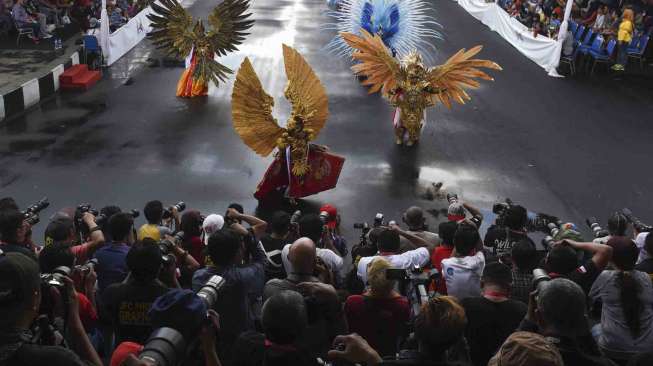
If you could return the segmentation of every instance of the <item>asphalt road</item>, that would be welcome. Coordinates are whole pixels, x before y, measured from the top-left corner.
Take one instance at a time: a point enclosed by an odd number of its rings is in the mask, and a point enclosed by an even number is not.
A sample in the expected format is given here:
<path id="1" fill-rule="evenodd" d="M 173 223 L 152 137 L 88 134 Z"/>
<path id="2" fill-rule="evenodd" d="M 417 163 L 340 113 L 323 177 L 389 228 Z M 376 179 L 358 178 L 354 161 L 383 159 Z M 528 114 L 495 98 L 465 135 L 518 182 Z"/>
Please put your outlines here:
<path id="1" fill-rule="evenodd" d="M 391 110 L 382 98 L 368 95 L 349 71 L 347 62 L 328 55 L 321 49 L 333 35 L 320 27 L 327 20 L 325 3 L 319 0 L 254 1 L 255 25 L 242 50 L 222 59 L 233 69 L 248 55 L 268 92 L 277 99 L 277 117 L 282 122 L 288 115 L 288 105 L 282 98 L 284 79 L 281 42 L 295 47 L 308 59 L 327 89 L 330 100 L 330 119 L 317 141 L 347 158 L 337 189 L 309 198 L 308 206 L 329 202 L 340 208 L 351 242 L 357 237 L 350 225 L 357 221 L 371 221 L 376 211 L 398 221 L 404 209 L 414 204 L 438 211 L 446 206 L 445 202 L 422 199 L 425 188 L 432 182 L 443 181 L 446 190 L 488 211 L 494 202 L 508 197 L 534 211 L 547 212 L 578 223 L 591 214 L 605 220 L 613 211 L 628 206 L 645 221 L 653 222 L 651 154 L 653 150 L 653 94 L 649 83 L 628 76 L 619 80 L 603 75 L 594 78 L 554 79 L 451 1 L 440 0 L 433 3 L 444 35 L 435 58 L 441 62 L 458 49 L 483 43 L 482 57 L 498 61 L 505 69 L 472 94 L 472 102 L 449 110 L 440 107 L 430 110 L 421 142 L 411 149 L 394 146 L 391 124 Z M 231 127 L 230 106 L 231 83 L 211 88 L 209 97 L 189 100 L 176 98 L 174 92 L 182 67 L 148 67 L 147 58 L 160 56 L 146 40 L 112 67 L 100 84 L 83 94 L 63 94 L 25 115 L 0 127 L 0 196 L 14 196 L 22 206 L 47 195 L 53 205 L 44 213 L 47 218 L 56 208 L 89 202 L 98 207 L 108 204 L 141 209 L 146 201 L 157 198 L 169 204 L 180 200 L 205 212 L 223 212 L 230 202 L 240 202 L 251 212 L 258 204 L 251 194 L 271 159 L 260 159 L 242 143 Z M 192 13 L 206 15 L 216 1 L 204 1 L 191 6 Z M 38 240 L 43 230 L 43 223 L 36 230 Z M 428 222 L 433 226 L 438 220 L 432 216 Z"/>

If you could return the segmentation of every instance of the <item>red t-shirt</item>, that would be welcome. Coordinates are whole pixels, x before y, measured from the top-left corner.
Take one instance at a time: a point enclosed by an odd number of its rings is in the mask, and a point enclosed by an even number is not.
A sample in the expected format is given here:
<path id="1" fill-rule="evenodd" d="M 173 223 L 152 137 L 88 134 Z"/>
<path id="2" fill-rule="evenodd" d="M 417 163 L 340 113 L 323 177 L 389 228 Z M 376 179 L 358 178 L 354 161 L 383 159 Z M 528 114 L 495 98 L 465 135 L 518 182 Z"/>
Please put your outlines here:
<path id="1" fill-rule="evenodd" d="M 440 245 L 433 251 L 431 256 L 431 260 L 433 267 L 437 269 L 442 274 L 442 260 L 445 259 L 450 258 L 454 247 L 444 246 L 446 245 Z M 437 282 L 436 290 L 441 294 L 446 296 L 447 292 L 446 285 L 445 281 L 441 279 L 441 280 Z"/>
<path id="2" fill-rule="evenodd" d="M 84 327 L 87 332 L 95 328 L 98 318 L 97 314 L 92 304 L 88 298 L 84 294 L 77 292 L 78 301 L 79 305 L 79 311 L 80 319 Z"/>
<path id="3" fill-rule="evenodd" d="M 409 319 L 410 313 L 410 308 L 407 298 L 399 296 L 393 298 L 385 299 L 374 298 L 363 295 L 352 295 L 347 298 L 345 305 L 345 312 L 349 326 L 349 331 L 358 333 L 382 356 L 394 355 L 397 350 L 396 341 L 402 330 Z"/>
<path id="4" fill-rule="evenodd" d="M 195 236 L 190 238 L 190 243 L 185 243 L 184 247 L 193 258 L 199 263 L 202 268 L 205 264 L 205 254 L 204 252 L 205 246 L 203 242 L 199 236 Z"/>

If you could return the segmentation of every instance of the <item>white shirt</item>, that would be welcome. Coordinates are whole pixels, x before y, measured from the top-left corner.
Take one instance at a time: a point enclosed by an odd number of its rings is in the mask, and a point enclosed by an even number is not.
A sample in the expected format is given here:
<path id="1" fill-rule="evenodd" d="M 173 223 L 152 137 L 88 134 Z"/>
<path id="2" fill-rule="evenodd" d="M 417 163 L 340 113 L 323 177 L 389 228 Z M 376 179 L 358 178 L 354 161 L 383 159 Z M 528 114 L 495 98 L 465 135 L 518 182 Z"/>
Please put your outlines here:
<path id="1" fill-rule="evenodd" d="M 474 256 L 458 257 L 453 257 L 442 260 L 442 274 L 446 282 L 447 291 L 448 295 L 454 296 L 459 300 L 469 297 L 476 297 L 481 295 L 480 282 L 485 265 L 485 259 L 482 251 L 478 251 Z"/>
<path id="2" fill-rule="evenodd" d="M 647 237 L 649 234 L 648 232 L 639 233 L 635 240 L 635 244 L 639 249 L 640 250 L 638 259 L 637 260 L 637 264 L 638 264 L 647 259 L 651 257 L 650 253 L 648 253 L 644 247 L 645 245 L 645 241 Z"/>
<path id="3" fill-rule="evenodd" d="M 383 257 L 388 260 L 393 268 L 409 269 L 416 265 L 423 266 L 428 263 L 430 257 L 428 249 L 421 247 L 420 248 L 402 253 L 403 254 L 384 255 Z M 378 256 L 362 257 L 359 261 L 357 269 L 357 276 L 367 285 L 367 266 L 376 258 L 381 256 L 379 254 Z"/>
<path id="4" fill-rule="evenodd" d="M 316 253 L 331 270 L 337 273 L 341 271 L 343 264 L 343 259 L 331 250 L 328 249 L 316 248 Z M 289 249 L 292 244 L 286 244 L 282 250 L 281 256 L 284 267 L 287 273 L 293 273 L 294 271 L 290 262 L 288 258 Z"/>

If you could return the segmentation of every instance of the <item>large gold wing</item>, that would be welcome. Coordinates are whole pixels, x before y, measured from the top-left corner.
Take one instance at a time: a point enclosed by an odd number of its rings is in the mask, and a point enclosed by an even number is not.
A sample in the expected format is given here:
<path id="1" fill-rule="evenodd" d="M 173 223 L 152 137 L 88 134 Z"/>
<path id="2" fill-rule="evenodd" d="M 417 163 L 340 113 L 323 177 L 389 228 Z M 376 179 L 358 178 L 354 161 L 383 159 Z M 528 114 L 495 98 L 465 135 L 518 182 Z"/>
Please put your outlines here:
<path id="1" fill-rule="evenodd" d="M 304 123 L 304 128 L 313 130 L 313 136 L 317 136 L 326 123 L 328 116 L 328 100 L 325 89 L 311 67 L 301 55 L 294 49 L 284 44 L 283 48 L 284 62 L 288 83 L 284 94 L 291 104 L 293 114 L 302 116 Z"/>
<path id="2" fill-rule="evenodd" d="M 360 62 L 350 68 L 357 74 L 363 75 L 368 78 L 362 82 L 362 85 L 370 86 L 369 93 L 371 94 L 381 90 L 384 95 L 386 95 L 397 86 L 397 81 L 401 78 L 402 70 L 399 63 L 392 55 L 383 42 L 380 36 L 376 35 L 372 35 L 365 30 L 361 29 L 362 36 L 358 36 L 352 33 L 341 32 L 340 35 L 347 44 L 354 49 L 352 57 Z"/>
<path id="3" fill-rule="evenodd" d="M 431 86 L 442 91 L 431 96 L 434 105 L 438 100 L 450 109 L 452 100 L 460 104 L 462 104 L 471 99 L 464 88 L 476 88 L 481 85 L 475 78 L 486 80 L 495 80 L 479 68 L 484 68 L 496 70 L 503 70 L 500 66 L 492 61 L 472 58 L 481 51 L 482 46 L 476 46 L 467 51 L 461 49 L 442 65 L 431 68 L 428 73 L 427 77 Z"/>
<path id="4" fill-rule="evenodd" d="M 232 120 L 234 128 L 245 144 L 261 156 L 268 156 L 274 149 L 278 140 L 284 131 L 272 116 L 273 98 L 264 91 L 259 79 L 248 58 L 245 58 L 237 73 L 232 94 Z"/>
<path id="5" fill-rule="evenodd" d="M 151 20 L 152 31 L 147 35 L 152 39 L 155 46 L 164 49 L 167 53 L 177 57 L 186 57 L 190 52 L 194 44 L 197 40 L 197 36 L 194 30 L 192 17 L 181 5 L 177 0 L 160 0 L 160 5 L 154 2 L 151 5 L 154 12 L 146 16 Z"/>
<path id="6" fill-rule="evenodd" d="M 247 20 L 251 15 L 251 13 L 244 14 L 249 8 L 250 0 L 223 0 L 211 13 L 208 18 L 208 22 L 211 27 L 207 35 L 211 43 L 214 52 L 220 56 L 225 55 L 229 52 L 235 51 L 249 33 L 244 32 L 253 26 L 254 20 Z"/>

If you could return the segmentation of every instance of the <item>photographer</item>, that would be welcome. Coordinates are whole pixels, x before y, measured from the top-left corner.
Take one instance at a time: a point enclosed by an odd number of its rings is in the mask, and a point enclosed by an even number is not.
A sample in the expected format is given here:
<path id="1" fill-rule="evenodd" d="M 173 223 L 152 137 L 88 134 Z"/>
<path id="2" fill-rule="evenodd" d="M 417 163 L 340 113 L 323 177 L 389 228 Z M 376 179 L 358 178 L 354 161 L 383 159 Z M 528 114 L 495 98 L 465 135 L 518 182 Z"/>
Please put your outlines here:
<path id="1" fill-rule="evenodd" d="M 305 366 L 318 365 L 315 354 L 311 353 L 300 345 L 301 337 L 306 334 L 308 323 L 308 313 L 304 299 L 298 292 L 285 290 L 271 297 L 264 303 L 262 313 L 262 326 L 265 334 L 254 332 L 244 332 L 235 343 L 232 362 L 233 366 L 259 366 L 268 365 Z"/>
<path id="2" fill-rule="evenodd" d="M 315 354 L 325 356 L 332 338 L 338 334 L 342 334 L 346 328 L 345 322 L 338 296 L 334 287 L 321 281 L 318 276 L 324 277 L 325 274 L 331 272 L 323 265 L 318 265 L 318 257 L 314 242 L 308 238 L 300 238 L 290 245 L 288 258 L 293 269 L 288 275 L 286 279 L 272 279 L 265 284 L 263 298 L 266 300 L 283 291 L 289 290 L 301 293 L 310 304 L 310 311 L 308 331 L 301 340 L 301 345 Z"/>
<path id="3" fill-rule="evenodd" d="M 77 239 L 74 220 L 65 214 L 57 214 L 53 220 L 47 226 L 45 232 L 45 245 L 70 245 L 72 251 L 75 256 L 77 263 L 86 263 L 100 247 L 104 245 L 105 239 L 100 227 L 95 222 L 95 216 L 89 212 L 83 212 L 81 219 L 88 230 L 89 236 L 86 242 L 81 244 L 77 245 L 76 241 Z"/>
<path id="4" fill-rule="evenodd" d="M 21 242 L 17 242 L 13 244 L 25 247 L 29 251 L 33 253 L 37 253 L 39 248 L 33 243 L 32 236 L 32 225 L 29 221 L 31 220 L 25 217 L 25 212 L 21 212 L 23 215 L 23 224 L 25 232 L 24 238 Z M 14 199 L 10 197 L 6 197 L 1 199 L 0 200 L 0 212 L 5 210 L 16 211 L 20 211 L 18 206 Z M 30 207 L 30 209 L 37 205 L 36 212 L 38 212 L 48 206 L 47 199 L 45 199 L 46 204 L 43 204 L 44 200 L 41 200 L 34 205 Z M 38 218 L 38 214 L 33 214 L 32 218 L 33 217 Z M 0 243 L 2 240 L 2 236 L 0 233 Z"/>
<path id="5" fill-rule="evenodd" d="M 290 215 L 283 211 L 277 211 L 272 216 L 270 223 L 270 233 L 261 238 L 261 242 L 263 245 L 266 252 L 267 259 L 266 266 L 266 280 L 274 278 L 285 278 L 286 274 L 281 256 L 282 250 L 285 244 L 287 243 L 291 225 L 290 220 Z"/>
<path id="6" fill-rule="evenodd" d="M 102 294 L 103 314 L 111 323 L 115 334 L 116 344 L 125 341 L 130 341 L 141 343 L 146 341 L 152 330 L 151 323 L 147 315 L 151 305 L 158 297 L 170 290 L 157 279 L 162 267 L 162 257 L 158 246 L 150 238 L 143 241 L 135 243 L 129 250 L 125 260 L 130 275 L 125 282 L 112 284 L 106 288 Z"/>
<path id="7" fill-rule="evenodd" d="M 172 235 L 173 232 L 170 227 L 163 225 L 164 208 L 162 202 L 157 200 L 147 202 L 143 210 L 144 215 L 148 223 L 143 225 L 138 230 L 138 240 L 142 240 L 145 238 L 150 238 L 156 241 L 159 241 L 167 235 Z M 174 223 L 175 230 L 180 224 L 180 219 L 178 210 L 176 206 L 172 206 L 170 210 L 171 219 Z"/>
<path id="8" fill-rule="evenodd" d="M 253 241 L 244 242 L 243 237 L 231 229 L 223 229 L 212 234 L 209 238 L 208 253 L 213 265 L 197 270 L 194 275 L 192 281 L 194 291 L 198 291 L 209 278 L 214 275 L 222 276 L 226 283 L 214 309 L 222 316 L 222 326 L 220 334 L 219 354 L 222 359 L 229 360 L 232 345 L 240 333 L 247 330 L 254 330 L 256 315 L 252 309 L 251 298 L 261 296 L 263 289 L 265 277 L 264 269 L 266 258 L 262 245 Z M 251 262 L 243 264 L 245 252 L 251 253 Z"/>
<path id="9" fill-rule="evenodd" d="M 647 273 L 652 276 L 653 272 L 653 257 L 647 256 L 643 260 L 638 262 L 635 268 L 640 271 Z M 639 256 L 641 257 L 643 251 L 644 252 L 649 253 L 653 253 L 653 235 L 645 235 L 644 243 L 640 250 Z M 648 234 L 647 232 L 643 234 Z"/>
<path id="10" fill-rule="evenodd" d="M 201 238 L 203 218 L 199 211 L 195 210 L 188 210 L 181 216 L 180 229 L 184 232 L 184 237 L 181 243 L 181 247 L 189 253 L 198 263 L 201 268 L 205 265 L 205 246 Z"/>
<path id="11" fill-rule="evenodd" d="M 407 269 L 416 266 L 422 267 L 429 263 L 430 256 L 427 247 L 421 247 L 404 253 L 398 254 L 400 246 L 400 234 L 407 234 L 395 226 L 392 228 L 384 229 L 379 234 L 377 244 L 379 252 L 377 256 L 363 257 L 359 260 L 357 268 L 357 276 L 365 283 L 367 283 L 367 268 L 370 262 L 379 256 L 384 258 L 389 261 L 393 268 Z M 423 239 L 419 238 L 423 243 Z"/>
<path id="12" fill-rule="evenodd" d="M 34 252 L 25 247 L 23 244 L 26 240 L 26 237 L 29 230 L 29 225 L 25 223 L 24 215 L 16 209 L 8 208 L 0 211 L 0 250 L 7 252 L 16 252 L 21 253 L 35 260 L 36 260 L 36 256 Z"/>
<path id="13" fill-rule="evenodd" d="M 331 238 L 330 229 L 324 225 L 318 215 L 314 214 L 305 214 L 299 219 L 298 226 L 299 236 L 311 239 L 317 248 L 316 251 L 317 255 L 328 268 L 338 277 L 343 266 L 343 258 L 339 256 Z M 286 273 L 291 273 L 295 271 L 288 259 L 288 255 L 291 245 L 287 243 L 282 250 L 282 259 Z"/>
<path id="14" fill-rule="evenodd" d="M 320 216 L 326 226 L 325 230 L 328 235 L 337 254 L 342 257 L 346 256 L 348 253 L 348 247 L 345 239 L 340 230 L 340 225 L 341 219 L 336 208 L 330 204 L 325 204 L 320 209 Z"/>
<path id="15" fill-rule="evenodd" d="M 609 245 L 590 243 L 582 243 L 567 239 L 555 244 L 553 248 L 549 251 L 545 260 L 545 267 L 549 274 L 552 278 L 561 277 L 567 278 L 578 284 L 587 294 L 598 276 L 608 265 L 612 257 L 612 249 Z M 591 253 L 592 257 L 579 266 L 578 259 L 578 251 L 583 251 Z"/>
<path id="16" fill-rule="evenodd" d="M 532 290 L 532 284 L 533 276 L 532 271 L 539 265 L 539 258 L 534 244 L 528 240 L 521 240 L 514 245 L 511 253 L 512 261 L 512 288 L 510 296 L 511 299 L 519 300 L 525 304 L 528 304 L 529 294 Z"/>
<path id="17" fill-rule="evenodd" d="M 254 216 L 244 214 L 242 205 L 237 204 L 231 204 L 227 210 L 225 217 L 225 224 L 229 227 L 237 231 L 242 232 L 242 235 L 252 234 L 254 241 L 258 242 L 265 234 L 267 227 L 267 223 L 264 221 Z M 242 227 L 242 222 L 247 223 L 250 227 L 249 231 Z"/>
<path id="18" fill-rule="evenodd" d="M 615 364 L 601 356 L 589 333 L 586 311 L 586 296 L 580 286 L 569 279 L 561 278 L 555 278 L 538 286 L 538 290 L 532 292 L 529 298 L 528 311 L 518 330 L 538 333 L 548 338 L 559 350 L 565 365 L 611 366 Z"/>
<path id="19" fill-rule="evenodd" d="M 466 319 L 464 310 L 453 297 L 447 296 L 431 298 L 428 303 L 423 304 L 420 313 L 414 320 L 416 348 L 401 350 L 395 359 L 383 360 L 380 356 L 363 338 L 356 334 L 336 337 L 333 343 L 334 349 L 330 350 L 328 355 L 330 359 L 341 359 L 351 362 L 364 363 L 369 366 L 376 365 L 402 365 L 413 366 L 430 365 L 449 366 L 466 364 L 469 358 L 463 348 Z"/>
<path id="20" fill-rule="evenodd" d="M 405 332 L 405 326 L 410 316 L 410 308 L 408 299 L 395 291 L 396 281 L 386 279 L 386 271 L 391 268 L 390 263 L 382 257 L 378 257 L 369 264 L 367 271 L 367 276 L 370 286 L 369 290 L 361 295 L 352 295 L 347 298 L 344 309 L 349 327 L 349 331 L 359 334 L 368 341 L 373 348 L 383 357 L 394 355 L 398 352 L 398 341 Z"/>
<path id="21" fill-rule="evenodd" d="M 79 312 L 82 323 L 87 332 L 92 332 L 96 327 L 98 318 L 95 297 L 95 285 L 97 277 L 91 266 L 89 272 L 85 274 L 75 273 L 71 273 L 72 278 L 79 278 L 81 283 L 76 284 L 76 288 L 83 289 L 83 292 L 76 292 L 79 304 Z M 49 246 L 43 248 L 39 255 L 39 264 L 41 273 L 53 273 L 57 267 L 64 266 L 74 271 L 75 258 L 68 245 L 55 245 Z M 77 274 L 81 276 L 72 276 Z"/>
<path id="22" fill-rule="evenodd" d="M 424 240 L 424 243 L 411 241 L 409 237 L 402 236 L 400 239 L 400 247 L 399 252 L 403 253 L 410 250 L 413 250 L 424 245 L 430 252 L 441 243 L 438 234 L 426 230 L 426 220 L 424 216 L 424 212 L 422 208 L 416 206 L 412 206 L 406 210 L 402 216 L 402 220 L 408 227 L 407 233 L 417 236 Z"/>
<path id="23" fill-rule="evenodd" d="M 532 241 L 528 236 L 525 227 L 528 221 L 527 211 L 524 207 L 517 205 L 510 205 L 502 215 L 503 216 L 502 225 L 494 224 L 488 228 L 484 240 L 484 245 L 493 249 L 493 254 L 498 257 L 501 262 L 511 266 L 511 253 L 512 249 L 516 243 L 522 240 L 527 240 Z"/>
<path id="24" fill-rule="evenodd" d="M 606 244 L 613 237 L 626 237 L 628 228 L 630 227 L 627 217 L 620 212 L 615 212 L 608 220 L 608 229 L 609 235 L 602 237 L 596 238 L 592 241 L 597 244 Z"/>
<path id="25" fill-rule="evenodd" d="M 469 345 L 472 362 L 474 366 L 486 366 L 489 360 L 494 354 L 497 348 L 516 330 L 527 311 L 527 304 L 510 299 L 512 283 L 512 276 L 511 269 L 506 265 L 496 262 L 492 262 L 485 267 L 481 281 L 482 296 L 478 297 L 467 297 L 460 302 L 464 309 L 468 321 L 466 326 L 465 335 Z"/>
<path id="26" fill-rule="evenodd" d="M 97 250 L 94 257 L 97 259 L 96 271 L 98 275 L 98 292 L 101 294 L 109 285 L 122 282 L 126 278 L 128 271 L 126 263 L 126 258 L 131 246 L 135 240 L 133 232 L 133 216 L 128 213 L 118 213 L 111 216 L 107 223 L 109 235 L 112 239 L 110 243 Z"/>
<path id="27" fill-rule="evenodd" d="M 481 293 L 481 278 L 485 265 L 485 257 L 482 249 L 483 244 L 475 224 L 470 221 L 464 220 L 458 224 L 458 227 L 454 236 L 454 250 L 451 257 L 446 259 L 442 260 L 442 277 L 446 283 L 447 293 L 461 300 L 467 297 L 478 297 Z"/>
<path id="28" fill-rule="evenodd" d="M 79 307 L 75 289 L 72 282 L 69 278 L 65 279 L 65 293 L 60 295 L 66 297 L 67 313 L 66 325 L 70 345 L 77 353 L 63 347 L 35 344 L 31 342 L 30 327 L 38 315 L 38 311 L 41 300 L 41 282 L 37 262 L 22 254 L 12 252 L 0 254 L 0 311 L 2 315 L 0 322 L 0 365 L 60 366 L 81 366 L 89 364 L 102 366 L 102 362 L 89 341 L 79 316 Z"/>
<path id="29" fill-rule="evenodd" d="M 458 224 L 454 221 L 446 221 L 439 224 L 438 232 L 441 239 L 441 245 L 435 248 L 431 255 L 431 262 L 433 267 L 440 273 L 442 273 L 442 260 L 450 258 L 454 249 L 454 241 L 455 233 L 457 230 Z M 446 282 L 442 280 L 436 281 L 437 291 L 440 295 L 447 295 Z"/>

